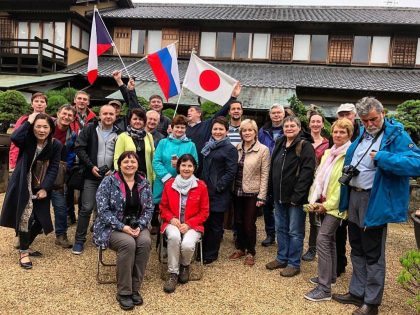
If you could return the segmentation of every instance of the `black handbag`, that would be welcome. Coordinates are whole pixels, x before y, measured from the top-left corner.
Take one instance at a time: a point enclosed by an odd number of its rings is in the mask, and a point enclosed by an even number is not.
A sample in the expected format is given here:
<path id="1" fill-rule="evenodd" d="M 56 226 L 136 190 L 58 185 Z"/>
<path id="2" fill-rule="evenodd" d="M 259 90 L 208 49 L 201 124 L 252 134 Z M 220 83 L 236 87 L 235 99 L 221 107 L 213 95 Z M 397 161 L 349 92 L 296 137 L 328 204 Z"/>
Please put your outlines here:
<path id="1" fill-rule="evenodd" d="M 79 165 L 75 165 L 70 169 L 68 178 L 67 179 L 67 185 L 68 189 L 82 190 L 83 189 L 84 179 L 84 167 Z"/>

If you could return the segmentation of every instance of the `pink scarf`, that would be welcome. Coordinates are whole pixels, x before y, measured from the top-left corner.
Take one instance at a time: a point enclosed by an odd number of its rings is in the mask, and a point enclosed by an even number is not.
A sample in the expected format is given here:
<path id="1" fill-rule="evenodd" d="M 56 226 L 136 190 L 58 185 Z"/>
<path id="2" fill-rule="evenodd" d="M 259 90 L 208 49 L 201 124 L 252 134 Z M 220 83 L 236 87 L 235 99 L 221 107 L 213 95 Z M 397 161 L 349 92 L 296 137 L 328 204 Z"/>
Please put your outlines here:
<path id="1" fill-rule="evenodd" d="M 350 140 L 343 145 L 337 148 L 335 144 L 330 150 L 330 153 L 323 164 L 318 168 L 313 185 L 313 191 L 310 197 L 309 203 L 313 204 L 319 200 L 323 197 L 325 198 L 332 170 L 335 164 L 342 155 L 346 153 L 347 150 L 351 143 Z"/>

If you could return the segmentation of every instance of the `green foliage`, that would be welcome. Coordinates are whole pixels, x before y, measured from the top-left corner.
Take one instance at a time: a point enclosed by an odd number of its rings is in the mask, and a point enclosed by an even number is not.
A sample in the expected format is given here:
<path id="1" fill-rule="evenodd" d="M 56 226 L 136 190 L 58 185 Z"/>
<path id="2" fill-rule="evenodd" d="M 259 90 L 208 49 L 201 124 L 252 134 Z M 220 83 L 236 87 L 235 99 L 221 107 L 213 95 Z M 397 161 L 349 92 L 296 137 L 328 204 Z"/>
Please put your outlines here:
<path id="1" fill-rule="evenodd" d="M 75 96 L 77 92 L 77 90 L 73 88 L 69 87 L 65 88 L 64 88 L 60 91 L 63 96 L 68 100 L 68 103 L 72 104 Z"/>
<path id="2" fill-rule="evenodd" d="M 8 90 L 4 92 L 0 92 L 0 121 L 15 121 L 21 116 L 29 111 L 29 105 L 26 100 L 22 93 L 14 90 Z"/>
<path id="3" fill-rule="evenodd" d="M 98 117 L 99 113 L 101 106 L 95 106 L 91 108 L 90 108 Z"/>
<path id="4" fill-rule="evenodd" d="M 65 104 L 72 104 L 74 99 L 74 97 L 77 91 L 76 89 L 68 87 L 69 88 L 64 88 L 60 90 L 50 90 L 45 93 L 47 97 L 48 103 L 47 110 L 46 110 L 49 115 L 56 115 L 57 111 L 58 111 L 59 107 Z"/>
<path id="5" fill-rule="evenodd" d="M 175 112 L 175 110 L 171 108 L 168 108 L 162 111 L 163 115 L 171 119 L 172 119 Z"/>
<path id="6" fill-rule="evenodd" d="M 143 97 L 139 96 L 137 98 L 140 105 L 147 110 L 150 110 L 149 101 Z"/>
<path id="7" fill-rule="evenodd" d="M 395 113 L 395 118 L 403 124 L 406 130 L 410 135 L 414 142 L 420 145 L 420 100 L 409 100 L 397 106 L 396 115 Z"/>
<path id="8" fill-rule="evenodd" d="M 294 95 L 290 98 L 286 100 L 290 103 L 290 109 L 294 112 L 301 122 L 302 126 L 303 129 L 308 130 L 308 123 L 307 110 L 304 104 L 300 101 L 296 95 Z"/>
<path id="9" fill-rule="evenodd" d="M 203 111 L 201 120 L 203 121 L 207 119 L 212 117 L 216 112 L 220 110 L 221 106 L 215 103 L 209 101 L 205 101 L 207 102 L 202 103 L 201 107 L 202 111 Z"/>
<path id="10" fill-rule="evenodd" d="M 48 97 L 48 105 L 46 111 L 49 115 L 55 116 L 59 108 L 60 107 L 65 104 L 67 104 L 69 103 L 67 99 L 63 96 L 59 94 L 52 94 L 52 95 Z"/>
<path id="11" fill-rule="evenodd" d="M 415 309 L 417 313 L 420 313 L 420 293 L 419 289 L 420 285 L 420 250 L 412 250 L 407 252 L 404 256 L 400 258 L 400 262 L 403 268 L 403 269 L 397 277 L 397 281 L 404 289 L 410 293 L 413 297 L 406 302 Z"/>

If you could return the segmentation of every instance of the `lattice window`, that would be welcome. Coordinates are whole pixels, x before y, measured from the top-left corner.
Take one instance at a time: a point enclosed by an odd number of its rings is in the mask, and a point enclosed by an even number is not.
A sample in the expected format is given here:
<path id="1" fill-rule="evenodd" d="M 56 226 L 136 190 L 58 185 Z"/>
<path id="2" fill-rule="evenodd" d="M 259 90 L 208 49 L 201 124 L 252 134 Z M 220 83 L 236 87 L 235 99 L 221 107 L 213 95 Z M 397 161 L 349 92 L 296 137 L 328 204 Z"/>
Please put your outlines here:
<path id="1" fill-rule="evenodd" d="M 271 43 L 271 60 L 274 61 L 278 61 L 289 62 L 292 60 L 293 50 L 293 43 L 294 37 L 293 35 L 283 34 L 273 34 L 271 38 L 272 38 Z"/>
<path id="2" fill-rule="evenodd" d="M 330 36 L 329 53 L 329 63 L 351 64 L 353 41 L 353 36 Z"/>
<path id="3" fill-rule="evenodd" d="M 193 48 L 197 51 L 198 51 L 200 40 L 200 35 L 199 31 L 193 30 L 180 30 L 179 35 L 179 41 L 178 52 L 179 56 L 188 56 L 190 55 Z"/>
<path id="4" fill-rule="evenodd" d="M 405 37 L 394 37 L 393 41 L 392 50 L 392 64 L 399 66 L 409 66 L 413 67 L 415 65 L 416 55 L 417 42 L 417 38 Z"/>
<path id="5" fill-rule="evenodd" d="M 6 17 L 0 17 L 0 39 L 5 38 L 14 38 L 14 21 Z"/>

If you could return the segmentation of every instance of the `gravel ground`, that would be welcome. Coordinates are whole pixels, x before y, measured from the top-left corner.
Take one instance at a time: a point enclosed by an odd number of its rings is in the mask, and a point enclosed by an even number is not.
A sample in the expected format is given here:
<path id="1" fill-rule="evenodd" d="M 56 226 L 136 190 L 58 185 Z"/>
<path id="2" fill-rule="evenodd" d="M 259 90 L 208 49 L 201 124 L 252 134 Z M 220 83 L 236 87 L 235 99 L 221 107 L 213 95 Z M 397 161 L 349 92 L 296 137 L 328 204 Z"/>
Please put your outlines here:
<path id="1" fill-rule="evenodd" d="M 315 303 L 304 300 L 303 295 L 314 287 L 307 280 L 317 273 L 317 261 L 309 263 L 303 262 L 301 274 L 291 279 L 281 277 L 278 271 L 267 271 L 264 265 L 275 257 L 277 247 L 264 248 L 258 245 L 255 266 L 250 268 L 243 265 L 243 261 L 228 261 L 227 257 L 233 250 L 232 233 L 227 230 L 221 249 L 219 261 L 204 267 L 204 275 L 202 281 L 192 281 L 185 285 L 178 286 L 175 293 L 170 295 L 164 293 L 162 289 L 163 282 L 160 278 L 160 271 L 156 252 L 152 250 L 142 290 L 145 305 L 136 308 L 132 313 L 149 314 L 343 314 L 350 314 L 357 307 L 341 305 L 333 301 Z M 114 284 L 97 284 L 96 279 L 97 252 L 91 243 L 90 234 L 84 254 L 77 256 L 69 251 L 55 246 L 53 233 L 47 236 L 40 235 L 35 241 L 32 248 L 43 253 L 43 258 L 33 258 L 34 269 L 30 270 L 22 270 L 18 264 L 18 252 L 12 247 L 14 231 L 10 229 L 0 228 L 0 285 L 1 289 L 0 306 L 0 314 L 105 314 L 124 313 L 119 307 L 115 299 L 116 288 Z M 406 251 L 415 246 L 412 226 L 408 224 L 394 224 L 389 227 L 387 246 L 387 270 L 385 291 L 381 314 L 410 314 L 414 312 L 405 304 L 408 294 L 400 288 L 395 279 L 400 270 L 399 257 Z M 351 272 L 351 263 L 345 274 L 339 278 L 333 292 L 346 293 Z M 262 216 L 258 221 L 258 244 L 264 238 L 263 221 Z M 74 224 L 69 230 L 69 238 L 73 239 L 75 228 Z"/>

